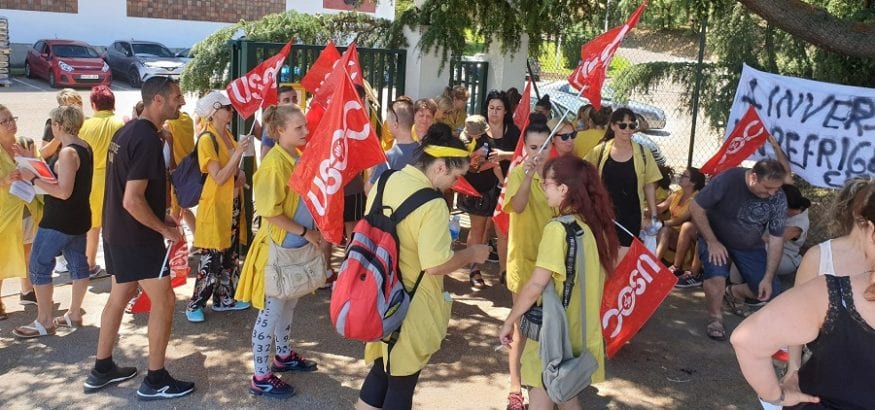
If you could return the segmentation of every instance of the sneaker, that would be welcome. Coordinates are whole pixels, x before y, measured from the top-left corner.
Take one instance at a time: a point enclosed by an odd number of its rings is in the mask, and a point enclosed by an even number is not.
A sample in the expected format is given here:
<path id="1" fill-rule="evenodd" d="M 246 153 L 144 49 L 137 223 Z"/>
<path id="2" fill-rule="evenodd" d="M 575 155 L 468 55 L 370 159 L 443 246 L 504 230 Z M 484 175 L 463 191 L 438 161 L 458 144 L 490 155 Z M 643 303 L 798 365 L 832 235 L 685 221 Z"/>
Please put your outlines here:
<path id="1" fill-rule="evenodd" d="M 274 372 L 282 372 L 295 371 L 308 372 L 317 370 L 317 363 L 314 361 L 306 359 L 293 350 L 287 359 L 283 360 L 278 356 L 274 356 L 274 360 L 271 369 Z"/>
<path id="2" fill-rule="evenodd" d="M 84 384 L 84 393 L 88 394 L 93 393 L 101 389 L 110 385 L 119 383 L 137 376 L 137 369 L 133 367 L 121 367 L 115 366 L 113 369 L 105 373 L 98 372 L 96 369 L 92 369 Z"/>
<path id="3" fill-rule="evenodd" d="M 232 311 L 236 311 L 248 309 L 252 305 L 248 302 L 238 301 L 233 301 L 230 303 L 214 304 L 210 306 L 212 310 L 217 312 Z"/>
<path id="4" fill-rule="evenodd" d="M 194 323 L 198 323 L 206 321 L 205 320 L 203 309 L 198 308 L 196 309 L 186 309 L 185 313 L 188 321 Z"/>
<path id="5" fill-rule="evenodd" d="M 102 278 L 108 276 L 107 271 L 104 269 L 99 265 L 95 265 L 95 266 L 92 270 L 91 268 L 89 275 L 89 279 L 97 279 Z"/>
<path id="6" fill-rule="evenodd" d="M 293 386 L 286 383 L 277 376 L 272 374 L 269 378 L 261 381 L 258 380 L 253 376 L 250 383 L 250 393 L 257 395 L 265 395 L 270 397 L 285 398 L 294 396 L 296 392 Z"/>
<path id="7" fill-rule="evenodd" d="M 508 398 L 507 410 L 525 410 L 524 398 L 521 392 L 512 392 L 508 394 Z"/>
<path id="8" fill-rule="evenodd" d="M 767 302 L 756 299 L 745 298 L 744 303 L 747 307 L 752 308 L 759 308 L 765 306 Z"/>
<path id="9" fill-rule="evenodd" d="M 69 271 L 67 264 L 65 259 L 56 259 L 56 265 L 54 271 L 54 273 L 68 273 Z"/>
<path id="10" fill-rule="evenodd" d="M 168 375 L 167 377 L 168 381 L 164 384 L 160 386 L 154 386 L 149 383 L 147 379 L 144 379 L 137 392 L 137 395 L 140 400 L 146 401 L 177 398 L 190 394 L 194 391 L 194 383 L 190 382 L 181 381 L 174 379 Z"/>
<path id="11" fill-rule="evenodd" d="M 19 304 L 22 305 L 36 305 L 37 303 L 35 292 L 33 290 L 27 293 L 21 293 L 19 297 Z"/>
<path id="12" fill-rule="evenodd" d="M 687 288 L 698 287 L 702 285 L 702 280 L 693 275 L 689 273 L 685 273 L 678 277 L 677 283 L 674 287 L 680 289 Z"/>

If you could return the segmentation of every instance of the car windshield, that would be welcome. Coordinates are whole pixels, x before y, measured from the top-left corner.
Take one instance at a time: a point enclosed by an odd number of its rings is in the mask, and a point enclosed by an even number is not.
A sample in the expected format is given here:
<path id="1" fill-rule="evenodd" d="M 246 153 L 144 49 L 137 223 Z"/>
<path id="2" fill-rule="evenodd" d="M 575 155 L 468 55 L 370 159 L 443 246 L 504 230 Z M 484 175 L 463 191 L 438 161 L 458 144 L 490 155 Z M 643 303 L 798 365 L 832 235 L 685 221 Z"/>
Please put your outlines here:
<path id="1" fill-rule="evenodd" d="M 78 45 L 60 44 L 52 47 L 54 53 L 57 57 L 68 58 L 98 58 L 99 56 L 97 52 L 90 47 Z"/>
<path id="2" fill-rule="evenodd" d="M 138 55 L 145 55 L 159 57 L 174 57 L 173 53 L 172 53 L 165 47 L 159 44 L 148 44 L 144 43 L 138 44 L 134 43 L 133 46 L 134 53 Z"/>

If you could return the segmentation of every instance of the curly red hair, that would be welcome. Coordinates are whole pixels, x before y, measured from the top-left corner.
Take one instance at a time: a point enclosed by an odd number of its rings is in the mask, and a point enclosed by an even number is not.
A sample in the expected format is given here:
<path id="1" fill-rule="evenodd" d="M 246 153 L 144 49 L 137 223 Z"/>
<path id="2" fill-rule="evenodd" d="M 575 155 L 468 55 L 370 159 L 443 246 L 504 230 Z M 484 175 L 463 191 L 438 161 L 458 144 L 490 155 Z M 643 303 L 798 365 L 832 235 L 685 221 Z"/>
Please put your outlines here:
<path id="1" fill-rule="evenodd" d="M 593 165 L 573 155 L 561 155 L 547 162 L 544 168 L 544 175 L 559 184 L 565 184 L 568 188 L 568 192 L 560 207 L 560 213 L 565 214 L 575 214 L 585 221 L 594 234 L 601 264 L 609 275 L 612 271 L 617 257 L 619 244 L 616 232 L 613 226 L 614 213 L 610 197 Z"/>
<path id="2" fill-rule="evenodd" d="M 114 110 L 115 106 L 115 97 L 109 86 L 103 85 L 99 85 L 92 88 L 90 95 L 90 100 L 95 106 L 96 110 Z"/>

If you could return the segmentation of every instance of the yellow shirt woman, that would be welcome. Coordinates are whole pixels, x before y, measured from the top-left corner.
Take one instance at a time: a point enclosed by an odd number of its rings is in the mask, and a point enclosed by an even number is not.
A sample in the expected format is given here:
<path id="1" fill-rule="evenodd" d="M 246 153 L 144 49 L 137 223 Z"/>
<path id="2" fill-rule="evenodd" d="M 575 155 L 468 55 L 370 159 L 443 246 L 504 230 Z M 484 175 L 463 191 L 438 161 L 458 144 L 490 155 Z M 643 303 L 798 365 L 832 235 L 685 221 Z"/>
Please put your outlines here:
<path id="1" fill-rule="evenodd" d="M 253 194 L 256 213 L 261 216 L 262 225 L 255 237 L 244 264 L 238 284 L 235 297 L 239 301 L 249 302 L 258 309 L 263 309 L 265 300 L 264 293 L 264 268 L 268 259 L 269 247 L 268 240 L 272 240 L 276 243 L 282 243 L 286 234 L 285 230 L 270 223 L 267 218 L 280 215 L 285 215 L 293 219 L 300 199 L 299 195 L 287 185 L 292 175 L 297 159 L 293 157 L 282 147 L 276 146 L 268 152 L 254 176 Z"/>
<path id="2" fill-rule="evenodd" d="M 599 366 L 592 378 L 593 384 L 605 380 L 603 336 L 599 314 L 605 278 L 605 273 L 600 263 L 597 246 L 592 231 L 583 221 L 575 217 L 577 222 L 584 232 L 582 242 L 585 270 L 574 284 L 570 302 L 566 312 L 573 351 L 578 356 L 584 347 L 593 354 Z M 547 223 L 540 243 L 536 266 L 551 271 L 554 286 L 558 294 L 562 295 L 566 275 L 565 262 L 567 250 L 566 231 L 561 222 L 555 220 Z M 541 377 L 543 370 L 542 363 L 539 353 L 540 347 L 538 342 L 527 339 L 521 360 L 521 378 L 524 385 L 537 388 L 543 387 Z M 580 320 L 580 309 L 581 289 L 585 289 L 585 318 L 586 322 L 585 337 Z"/>
<path id="3" fill-rule="evenodd" d="M 681 202 L 684 194 L 683 190 L 678 190 L 670 194 L 670 202 L 668 210 L 672 219 L 679 219 L 688 212 L 693 199 L 698 195 L 698 191 L 694 192 L 685 202 Z M 681 225 L 670 226 L 678 232 L 680 229 Z"/>
<path id="4" fill-rule="evenodd" d="M 0 279 L 17 278 L 25 277 L 26 272 L 23 243 L 23 215 L 25 202 L 19 198 L 11 194 L 8 186 L 2 186 L 0 190 L 0 238 L 4 238 L 0 242 Z M 0 148 L 0 178 L 6 179 L 17 167 L 15 162 L 5 149 Z"/>
<path id="5" fill-rule="evenodd" d="M 93 152 L 94 164 L 91 193 L 89 198 L 92 218 L 92 228 L 100 227 L 102 223 L 102 217 L 103 201 L 105 193 L 106 163 L 109 146 L 113 136 L 124 124 L 121 120 L 114 117 L 113 110 L 101 110 L 96 112 L 94 116 L 84 121 L 79 133 L 80 138 L 87 142 L 91 147 Z"/>
<path id="6" fill-rule="evenodd" d="M 425 273 L 410 304 L 408 312 L 402 324 L 398 339 L 388 360 L 390 369 L 386 370 L 391 376 L 405 376 L 413 374 L 422 369 L 439 348 L 447 332 L 452 300 L 444 294 L 443 275 L 433 275 Z M 449 212 L 445 202 L 433 200 L 418 208 L 396 226 L 400 245 L 399 264 L 405 289 L 412 289 L 421 271 L 444 264 L 453 257 L 452 243 L 448 228 Z M 408 165 L 399 172 L 394 173 L 387 182 L 384 193 L 383 205 L 396 208 L 406 199 L 421 188 L 434 188 L 424 173 L 412 165 Z M 365 360 L 369 365 L 377 359 L 388 355 L 388 344 L 381 342 L 372 342 L 365 346 Z M 376 190 L 368 199 L 367 208 L 371 207 Z"/>
<path id="7" fill-rule="evenodd" d="M 663 178 L 651 151 L 647 148 L 633 141 L 632 143 L 633 153 L 632 155 L 634 168 L 636 173 L 637 187 L 638 197 L 640 201 L 640 208 L 642 211 L 647 208 L 646 197 L 644 193 L 644 186 L 649 183 L 655 183 Z M 614 143 L 614 139 L 596 145 L 584 159 L 595 165 L 600 175 L 608 158 Z"/>
<path id="8" fill-rule="evenodd" d="M 208 176 L 205 181 L 200 199 L 198 203 L 195 236 L 192 246 L 209 249 L 224 250 L 231 246 L 233 207 L 235 184 L 234 178 L 230 178 L 219 186 L 213 178 Z M 213 134 L 217 140 L 215 146 L 211 137 L 204 132 L 197 142 L 198 157 L 201 173 L 208 173 L 207 164 L 211 161 L 217 161 L 220 167 L 225 167 L 231 157 L 231 150 L 236 149 L 236 142 L 230 139 L 230 146 L 226 145 L 219 132 L 208 122 L 205 131 Z M 241 242 L 243 230 L 241 230 Z"/>
<path id="9" fill-rule="evenodd" d="M 554 210 L 547 205 L 547 200 L 541 185 L 542 177 L 536 172 L 533 178 L 530 189 L 529 200 L 525 209 L 522 213 L 515 213 L 511 203 L 513 198 L 519 190 L 525 177 L 524 172 L 524 167 L 518 166 L 513 169 L 508 176 L 504 202 L 502 206 L 509 214 L 508 252 L 507 267 L 507 286 L 510 291 L 518 294 L 531 277 L 534 270 L 543 228 L 554 215 Z"/>

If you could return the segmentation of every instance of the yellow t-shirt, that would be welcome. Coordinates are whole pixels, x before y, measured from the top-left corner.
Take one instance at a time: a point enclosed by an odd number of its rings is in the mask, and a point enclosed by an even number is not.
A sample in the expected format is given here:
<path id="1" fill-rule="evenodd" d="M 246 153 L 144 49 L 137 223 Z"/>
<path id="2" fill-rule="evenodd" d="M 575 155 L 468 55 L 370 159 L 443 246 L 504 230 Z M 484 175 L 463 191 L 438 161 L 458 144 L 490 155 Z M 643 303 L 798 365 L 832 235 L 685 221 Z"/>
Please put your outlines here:
<path id="1" fill-rule="evenodd" d="M 438 351 L 447 331 L 452 300 L 444 296 L 443 275 L 432 275 L 425 273 L 412 300 L 390 359 L 390 375 L 403 376 L 414 374 L 425 366 L 432 355 Z M 452 258 L 453 254 L 449 229 L 449 212 L 444 201 L 432 200 L 418 208 L 396 226 L 400 246 L 399 265 L 405 289 L 412 289 L 421 271 L 444 264 Z M 395 208 L 419 189 L 433 187 L 428 178 L 417 168 L 410 164 L 390 177 L 384 191 L 383 205 Z M 377 359 L 388 355 L 388 344 L 381 342 L 371 342 L 365 346 L 365 361 L 369 364 Z M 368 197 L 367 209 L 371 207 L 376 191 Z"/>
<path id="2" fill-rule="evenodd" d="M 274 146 L 262 160 L 261 165 L 254 175 L 253 194 L 256 214 L 262 216 L 261 225 L 248 252 L 237 287 L 235 299 L 250 302 L 258 309 L 264 309 L 264 267 L 268 259 L 269 247 L 268 240 L 272 240 L 276 243 L 282 243 L 286 232 L 283 228 L 270 223 L 266 218 L 281 215 L 285 215 L 293 219 L 299 202 L 299 195 L 287 185 L 292 175 L 297 159 L 280 146 Z"/>
<path id="3" fill-rule="evenodd" d="M 115 134 L 125 123 L 116 117 L 111 110 L 102 110 L 96 112 L 94 116 L 84 121 L 79 133 L 80 137 L 90 145 L 92 149 L 94 162 L 92 182 L 92 187 L 89 198 L 92 218 L 92 228 L 100 227 L 102 223 L 102 213 L 105 190 L 106 161 L 110 142 Z"/>
<path id="4" fill-rule="evenodd" d="M 224 184 L 218 185 L 214 179 L 208 175 L 204 183 L 203 190 L 198 205 L 196 221 L 196 227 L 193 246 L 208 249 L 223 250 L 231 247 L 231 232 L 233 213 L 234 187 L 234 177 L 229 178 Z M 215 160 L 222 169 L 231 159 L 231 150 L 236 149 L 236 142 L 229 138 L 231 146 L 227 146 L 217 130 L 209 123 L 206 130 L 215 136 L 217 145 L 214 145 L 209 135 L 203 133 L 197 142 L 198 158 L 201 172 L 208 174 L 208 163 Z M 217 153 L 215 146 L 219 148 Z"/>
<path id="5" fill-rule="evenodd" d="M 0 279 L 17 278 L 25 277 L 26 272 L 23 243 L 23 211 L 25 203 L 19 198 L 9 193 L 9 186 L 0 186 L 0 235 L 3 239 L 0 243 Z M 17 168 L 14 159 L 0 146 L 0 178 L 4 178 Z"/>
<path id="6" fill-rule="evenodd" d="M 604 129 L 589 129 L 578 132 L 574 142 L 575 147 L 574 151 L 576 155 L 582 158 L 586 157 L 599 142 L 603 138 L 605 131 Z"/>
<path id="7" fill-rule="evenodd" d="M 177 164 L 186 156 L 190 154 L 194 149 L 194 130 L 193 121 L 189 115 L 184 112 L 180 112 L 179 118 L 174 120 L 167 120 L 166 125 L 172 136 L 172 154 Z"/>
<path id="8" fill-rule="evenodd" d="M 438 122 L 441 122 L 450 126 L 451 130 L 455 133 L 459 132 L 459 130 L 465 127 L 465 119 L 467 118 L 467 114 L 464 110 L 460 110 L 450 113 L 446 113 L 445 118 Z"/>
<path id="9" fill-rule="evenodd" d="M 518 192 L 525 178 L 523 167 L 519 166 L 512 169 L 508 177 L 503 208 L 509 215 L 508 251 L 507 266 L 507 288 L 514 293 L 519 293 L 530 278 L 533 272 L 543 229 L 554 215 L 554 210 L 547 205 L 546 197 L 540 185 L 542 178 L 537 172 L 533 177 L 528 202 L 522 213 L 515 213 L 511 204 L 512 199 Z"/>
<path id="10" fill-rule="evenodd" d="M 605 278 L 605 273 L 600 263 L 597 246 L 591 230 L 583 221 L 576 217 L 575 218 L 584 231 L 582 242 L 585 261 L 585 272 L 580 272 L 572 290 L 571 300 L 566 310 L 573 352 L 578 356 L 584 347 L 593 354 L 599 366 L 592 378 L 593 384 L 605 379 L 604 358 L 604 348 L 600 317 L 600 309 Z M 536 266 L 553 272 L 552 281 L 557 293 L 561 297 L 566 276 L 565 263 L 567 249 L 566 230 L 560 221 L 553 220 L 545 227 L 539 248 Z M 521 360 L 521 376 L 523 385 L 535 387 L 543 387 L 541 377 L 543 371 L 538 342 L 527 339 Z M 580 289 L 586 289 L 585 297 L 586 343 L 583 338 L 584 334 L 580 320 Z"/>
<path id="11" fill-rule="evenodd" d="M 698 195 L 698 191 L 694 192 L 684 203 L 680 203 L 683 196 L 683 190 L 674 191 L 670 196 L 671 200 L 670 201 L 668 210 L 672 219 L 675 219 L 680 217 L 688 212 L 693 199 Z M 681 226 L 677 225 L 670 227 L 678 232 Z"/>
<path id="12" fill-rule="evenodd" d="M 638 196 L 640 201 L 640 208 L 643 215 L 643 211 L 647 206 L 646 197 L 643 189 L 646 184 L 653 183 L 663 179 L 651 150 L 633 141 L 632 143 L 633 153 L 633 163 L 636 174 Z M 609 156 L 615 140 L 611 140 L 598 144 L 584 159 L 595 165 L 600 175 Z"/>

